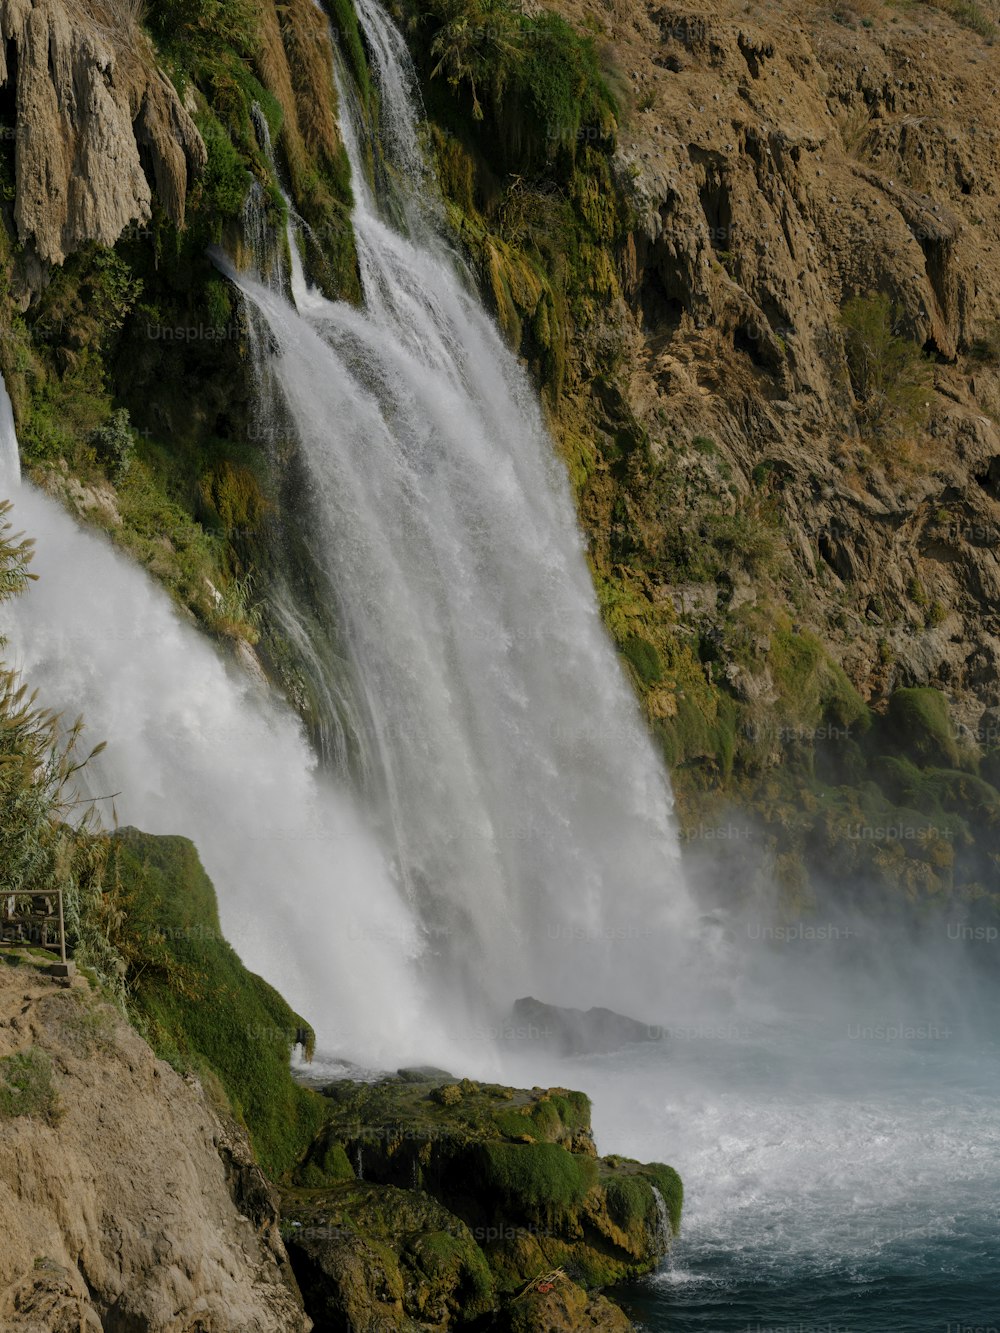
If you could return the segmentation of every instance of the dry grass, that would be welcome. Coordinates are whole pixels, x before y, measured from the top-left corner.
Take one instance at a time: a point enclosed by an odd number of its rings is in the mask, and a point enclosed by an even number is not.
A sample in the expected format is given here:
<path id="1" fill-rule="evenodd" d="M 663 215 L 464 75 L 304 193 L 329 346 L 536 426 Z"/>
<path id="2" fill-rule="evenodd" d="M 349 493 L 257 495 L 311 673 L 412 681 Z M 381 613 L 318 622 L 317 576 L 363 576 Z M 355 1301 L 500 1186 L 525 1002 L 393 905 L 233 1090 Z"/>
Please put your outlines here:
<path id="1" fill-rule="evenodd" d="M 91 28 L 96 28 L 112 48 L 138 56 L 151 56 L 151 48 L 142 26 L 146 15 L 147 7 L 146 0 L 63 0 L 70 15 Z"/>
<path id="2" fill-rule="evenodd" d="M 872 146 L 872 115 L 870 110 L 863 102 L 849 110 L 838 122 L 840 135 L 846 154 L 860 161 L 871 161 L 870 150 Z"/>
<path id="3" fill-rule="evenodd" d="M 920 2 L 942 11 L 964 26 L 989 39 L 995 39 L 998 34 L 998 21 L 1000 21 L 1000 7 L 995 0 L 920 0 Z"/>

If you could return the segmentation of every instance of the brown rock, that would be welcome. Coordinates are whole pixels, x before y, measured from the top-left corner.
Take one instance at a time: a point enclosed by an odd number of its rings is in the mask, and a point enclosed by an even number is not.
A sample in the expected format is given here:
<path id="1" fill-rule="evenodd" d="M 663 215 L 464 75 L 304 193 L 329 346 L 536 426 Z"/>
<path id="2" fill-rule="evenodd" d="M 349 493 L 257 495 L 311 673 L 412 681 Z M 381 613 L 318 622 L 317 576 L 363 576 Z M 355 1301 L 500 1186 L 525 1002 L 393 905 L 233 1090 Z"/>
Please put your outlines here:
<path id="1" fill-rule="evenodd" d="M 0 1058 L 31 1052 L 51 1083 L 51 1098 L 19 1115 L 0 1119 L 0 1327 L 13 1333 L 43 1333 L 140 1326 L 150 1333 L 212 1328 L 213 1333 L 305 1333 L 312 1327 L 286 1274 L 287 1262 L 272 1198 L 233 1126 L 224 1127 L 195 1081 L 186 1081 L 155 1056 L 143 1040 L 78 977 L 67 989 L 23 964 L 16 969 L 0 964 Z"/>
<path id="2" fill-rule="evenodd" d="M 86 241 L 112 246 L 130 222 L 149 222 L 154 188 L 167 214 L 180 225 L 190 179 L 202 169 L 208 156 L 196 127 L 167 79 L 156 67 L 149 44 L 134 24 L 102 22 L 103 8 L 97 0 L 0 0 L 0 87 L 15 82 L 16 146 L 16 189 L 15 220 L 19 241 L 31 247 L 36 260 L 58 264 Z M 147 178 L 140 149 L 150 164 L 152 179 Z"/>

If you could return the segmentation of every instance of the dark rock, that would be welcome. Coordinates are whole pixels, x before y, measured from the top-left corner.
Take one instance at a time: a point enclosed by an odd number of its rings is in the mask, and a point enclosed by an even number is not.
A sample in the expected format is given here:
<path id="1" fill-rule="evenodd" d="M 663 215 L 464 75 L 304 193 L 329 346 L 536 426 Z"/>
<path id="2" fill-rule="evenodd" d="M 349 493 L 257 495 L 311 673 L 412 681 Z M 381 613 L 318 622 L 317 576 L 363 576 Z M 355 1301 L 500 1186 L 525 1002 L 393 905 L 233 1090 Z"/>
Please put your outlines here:
<path id="1" fill-rule="evenodd" d="M 397 1077 L 408 1083 L 423 1083 L 430 1082 L 451 1083 L 456 1081 L 455 1076 L 445 1071 L 432 1066 L 405 1067 L 397 1070 Z"/>
<path id="2" fill-rule="evenodd" d="M 531 997 L 516 1000 L 512 1010 L 511 1023 L 513 1039 L 528 1041 L 563 1055 L 588 1054 L 612 1051 L 628 1044 L 659 1040 L 662 1030 L 605 1008 L 595 1007 L 586 1011 L 549 1005 Z"/>
<path id="3" fill-rule="evenodd" d="M 318 1330 L 406 1331 L 443 1328 L 487 1314 L 495 1305 L 494 1282 L 485 1258 L 467 1226 L 426 1193 L 351 1181 L 321 1193 L 286 1192 L 283 1229 L 288 1252 L 308 1310 Z"/>

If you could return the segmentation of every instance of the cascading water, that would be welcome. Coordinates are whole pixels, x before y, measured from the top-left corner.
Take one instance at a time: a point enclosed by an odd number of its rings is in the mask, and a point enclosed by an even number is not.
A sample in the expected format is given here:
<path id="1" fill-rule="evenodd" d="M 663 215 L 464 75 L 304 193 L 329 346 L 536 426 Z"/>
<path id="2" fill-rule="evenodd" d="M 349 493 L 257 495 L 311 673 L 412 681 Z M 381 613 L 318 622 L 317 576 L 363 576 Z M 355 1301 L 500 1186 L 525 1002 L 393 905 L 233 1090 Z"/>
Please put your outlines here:
<path id="1" fill-rule="evenodd" d="M 382 782 L 384 838 L 415 910 L 436 941 L 426 979 L 445 999 L 461 992 L 492 1009 L 529 990 L 565 1004 L 601 1002 L 648 1012 L 659 985 L 657 968 L 685 911 L 668 784 L 600 620 L 564 475 L 525 375 L 464 283 L 454 257 L 429 223 L 402 235 L 383 219 L 365 177 L 358 107 L 346 94 L 342 130 L 354 175 L 354 224 L 365 307 L 327 301 L 293 271 L 297 310 L 270 286 L 229 271 L 270 327 L 273 365 L 310 477 L 319 551 L 367 719 L 364 745 Z M 420 219 L 416 191 L 425 182 L 406 47 L 376 4 L 362 4 L 359 13 L 381 94 L 383 146 L 411 219 Z"/>
<path id="2" fill-rule="evenodd" d="M 10 498 L 20 483 L 20 468 L 19 451 L 12 405 L 6 386 L 0 378 L 0 500 Z"/>
<path id="3" fill-rule="evenodd" d="M 367 701 L 367 751 L 385 786 L 384 836 L 422 920 L 440 932 L 435 957 L 446 995 L 461 982 L 497 1001 L 525 989 L 566 1004 L 602 1001 L 648 1014 L 671 980 L 673 1022 L 658 1041 L 554 1068 L 551 1056 L 518 1042 L 506 1053 L 504 1076 L 519 1083 L 560 1081 L 592 1092 L 598 1138 L 643 1158 L 672 1160 L 688 1183 L 687 1220 L 670 1265 L 637 1305 L 645 1327 L 681 1333 L 759 1328 L 891 1328 L 897 1333 L 989 1322 L 988 1238 L 996 1235 L 1000 1140 L 990 1120 L 998 1079 L 997 1043 L 961 1029 L 963 1009 L 926 981 L 946 960 L 929 958 L 911 990 L 893 985 L 876 940 L 862 957 L 748 955 L 729 939 L 714 958 L 705 940 L 693 953 L 698 979 L 682 978 L 672 934 L 688 936 L 688 906 L 679 878 L 665 781 L 634 711 L 596 614 L 565 485 L 525 381 L 461 280 L 458 267 L 415 195 L 422 173 L 405 48 L 374 0 L 357 4 L 382 104 L 381 141 L 400 200 L 382 215 L 363 174 L 362 126 L 348 92 L 343 130 L 355 176 L 355 228 L 366 307 L 359 311 L 310 293 L 293 262 L 294 311 L 277 292 L 237 279 L 266 319 L 279 349 L 274 365 L 314 486 L 323 556 L 359 692 Z M 925 1020 L 940 1042 L 879 1044 L 886 1011 Z M 718 963 L 742 978 L 727 990 L 712 990 Z"/>
<path id="4" fill-rule="evenodd" d="M 86 769 L 89 795 L 115 794 L 118 818 L 153 833 L 180 834 L 193 838 L 218 889 L 223 929 L 249 967 L 265 975 L 301 1013 L 323 1015 L 323 1037 L 331 1048 L 364 1062 L 390 1061 L 411 1050 L 435 1050 L 434 1034 L 425 1016 L 409 962 L 420 949 L 421 934 L 376 843 L 348 796 L 319 775 L 297 719 L 270 695 L 224 663 L 206 639 L 180 619 L 165 593 L 104 539 L 81 529 L 58 504 L 29 485 L 16 486 L 17 447 L 6 392 L 0 396 L 0 494 L 12 492 L 15 523 L 37 540 L 33 571 L 41 577 L 22 598 L 1 608 L 0 631 L 10 639 L 5 654 L 50 707 L 85 716 L 90 741 L 107 740 L 107 750 Z M 438 1058 L 447 1058 L 449 1049 L 437 1043 Z"/>

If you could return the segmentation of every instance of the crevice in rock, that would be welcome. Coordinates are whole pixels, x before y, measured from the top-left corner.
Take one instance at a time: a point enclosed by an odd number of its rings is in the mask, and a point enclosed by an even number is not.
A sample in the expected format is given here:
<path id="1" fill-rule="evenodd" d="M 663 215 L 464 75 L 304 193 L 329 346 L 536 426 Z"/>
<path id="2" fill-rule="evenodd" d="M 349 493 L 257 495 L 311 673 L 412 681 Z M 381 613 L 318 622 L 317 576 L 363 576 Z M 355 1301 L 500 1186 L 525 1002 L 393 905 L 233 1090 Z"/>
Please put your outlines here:
<path id="1" fill-rule="evenodd" d="M 994 499 L 1000 500 L 1000 456 L 993 456 L 989 461 L 985 470 L 974 474 L 977 484 L 989 495 Z"/>

